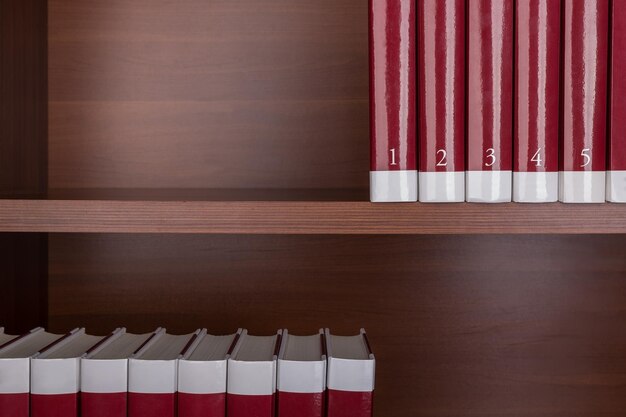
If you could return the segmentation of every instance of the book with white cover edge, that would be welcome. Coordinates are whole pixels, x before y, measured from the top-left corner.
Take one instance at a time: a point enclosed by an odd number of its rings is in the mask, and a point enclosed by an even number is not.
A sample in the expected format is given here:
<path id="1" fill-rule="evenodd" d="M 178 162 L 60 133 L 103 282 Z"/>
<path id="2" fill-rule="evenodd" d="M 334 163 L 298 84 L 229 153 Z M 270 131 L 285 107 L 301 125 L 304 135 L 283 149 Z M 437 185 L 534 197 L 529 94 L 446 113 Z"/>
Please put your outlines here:
<path id="1" fill-rule="evenodd" d="M 24 394 L 28 395 L 30 391 L 30 358 L 35 355 L 43 348 L 49 345 L 56 340 L 64 337 L 64 335 L 48 333 L 42 328 L 38 327 L 20 336 L 10 336 L 3 333 L 0 344 L 0 376 L 0 395 L 7 394 Z"/>
<path id="2" fill-rule="evenodd" d="M 272 336 L 267 336 L 268 339 L 272 337 L 272 344 L 274 347 L 273 355 L 262 355 L 257 358 L 244 358 L 241 352 L 244 352 L 246 343 L 248 338 L 266 338 L 263 336 L 250 336 L 245 328 L 241 334 L 240 341 L 228 360 L 228 371 L 227 390 L 228 394 L 233 394 L 246 396 L 269 396 L 274 395 L 276 388 L 276 369 L 277 357 L 281 343 L 282 329 Z"/>
<path id="3" fill-rule="evenodd" d="M 202 330 L 197 330 L 193 334 L 181 335 L 166 334 L 166 329 L 162 328 L 158 330 L 152 338 L 133 354 L 129 360 L 128 393 L 160 394 L 174 394 L 177 390 L 177 379 L 178 361 L 186 349 L 196 341 Z M 159 349 L 162 344 L 166 350 Z"/>
<path id="4" fill-rule="evenodd" d="M 342 337 L 344 336 L 334 336 L 330 333 L 329 329 L 325 329 L 328 359 L 328 363 L 327 386 L 329 390 L 356 392 L 371 392 L 374 390 L 375 376 L 375 359 L 368 342 L 365 330 L 361 328 L 359 336 Z M 343 354 L 337 349 L 340 346 L 333 346 L 333 339 L 338 342 L 338 338 L 353 338 L 360 337 L 363 345 L 363 355 L 358 358 Z"/>
<path id="5" fill-rule="evenodd" d="M 186 394 L 226 394 L 228 360 L 240 340 L 243 329 L 239 329 L 235 334 L 221 336 L 209 335 L 204 328 L 199 336 L 183 355 L 178 364 L 178 392 Z"/>
<path id="6" fill-rule="evenodd" d="M 324 393 L 326 386 L 326 362 L 327 364 L 325 337 L 323 328 L 319 330 L 318 334 L 309 336 L 296 336 L 289 334 L 287 329 L 284 329 L 282 335 L 283 339 L 281 349 L 278 356 L 277 371 L 277 388 L 278 392 L 294 393 Z M 290 349 L 292 343 L 297 344 L 304 345 L 308 352 L 300 353 Z M 318 348 L 310 349 L 312 344 L 316 344 Z"/>
<path id="7" fill-rule="evenodd" d="M 140 348 L 162 329 L 160 328 L 151 333 L 141 334 L 135 334 L 127 333 L 126 328 L 118 328 L 90 349 L 81 360 L 81 366 L 80 370 L 81 392 L 97 394 L 102 393 L 126 393 L 128 389 L 128 359 Z"/>
<path id="8" fill-rule="evenodd" d="M 297 416 L 304 417 L 323 417 L 325 409 L 326 374 L 327 362 L 325 336 L 322 329 L 316 335 L 304 336 L 290 335 L 287 330 L 283 330 L 283 337 L 281 349 L 278 357 L 277 370 L 277 417 Z"/>

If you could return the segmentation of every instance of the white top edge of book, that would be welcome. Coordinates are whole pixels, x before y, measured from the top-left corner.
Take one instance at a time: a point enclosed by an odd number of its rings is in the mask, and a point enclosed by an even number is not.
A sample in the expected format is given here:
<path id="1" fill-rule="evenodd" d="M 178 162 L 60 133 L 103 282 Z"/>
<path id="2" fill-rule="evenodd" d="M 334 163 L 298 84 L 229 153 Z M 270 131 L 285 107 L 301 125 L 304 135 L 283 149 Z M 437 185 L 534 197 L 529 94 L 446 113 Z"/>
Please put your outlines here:
<path id="1" fill-rule="evenodd" d="M 202 338 L 197 346 L 187 359 L 190 361 L 211 361 L 226 360 L 229 349 L 233 342 L 237 334 L 227 335 L 207 335 Z"/>
<path id="2" fill-rule="evenodd" d="M 334 358 L 343 359 L 366 360 L 370 359 L 370 353 L 363 335 L 360 334 L 355 336 L 344 336 L 328 335 L 329 339 L 329 356 Z"/>
<path id="3" fill-rule="evenodd" d="M 135 351 L 140 348 L 145 341 L 153 335 L 153 333 L 139 334 L 123 333 L 100 350 L 91 356 L 89 356 L 89 359 L 100 360 L 107 360 L 126 359 L 132 356 Z"/>
<path id="4" fill-rule="evenodd" d="M 78 358 L 82 356 L 92 347 L 102 340 L 106 336 L 96 336 L 82 333 L 73 336 L 65 343 L 61 344 L 58 348 L 52 348 L 49 350 L 41 353 L 36 359 L 65 359 Z"/>
<path id="5" fill-rule="evenodd" d="M 1 351 L 0 352 L 0 358 L 7 359 L 28 358 L 34 355 L 47 346 L 64 336 L 64 335 L 49 333 L 42 330 L 39 331 L 35 331 L 25 336 L 21 339 L 15 342 L 10 344 Z"/>
<path id="6" fill-rule="evenodd" d="M 298 336 L 290 334 L 286 334 L 283 341 L 284 345 L 284 352 L 281 357 L 282 360 L 295 361 L 321 361 L 323 355 L 321 341 L 321 336 L 319 333 L 315 335 L 305 336 Z"/>
<path id="7" fill-rule="evenodd" d="M 163 333 L 153 342 L 147 350 L 134 357 L 134 359 L 145 360 L 174 360 L 178 358 L 185 347 L 195 333 L 184 335 L 175 335 Z"/>
<path id="8" fill-rule="evenodd" d="M 277 339 L 277 335 L 267 336 L 251 336 L 247 334 L 241 336 L 243 339 L 239 348 L 234 354 L 232 360 L 243 361 L 257 362 L 264 361 L 273 361 Z"/>

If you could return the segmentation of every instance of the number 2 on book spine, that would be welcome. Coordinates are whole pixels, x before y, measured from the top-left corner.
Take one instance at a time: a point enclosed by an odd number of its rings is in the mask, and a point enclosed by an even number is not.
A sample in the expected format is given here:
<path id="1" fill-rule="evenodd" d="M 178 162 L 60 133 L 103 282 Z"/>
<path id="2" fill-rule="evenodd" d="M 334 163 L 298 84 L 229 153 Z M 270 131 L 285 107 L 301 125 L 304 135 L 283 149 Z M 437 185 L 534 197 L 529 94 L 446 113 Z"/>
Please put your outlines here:
<path id="1" fill-rule="evenodd" d="M 397 166 L 396 157 L 396 151 L 393 147 L 391 150 L 390 148 L 391 158 L 390 166 Z"/>
<path id="2" fill-rule="evenodd" d="M 437 150 L 437 155 L 439 160 L 436 165 L 436 166 L 440 167 L 444 167 L 447 166 L 447 154 L 446 150 L 442 149 L 438 149 L 440 150 Z M 440 155 L 440 159 L 439 157 Z"/>

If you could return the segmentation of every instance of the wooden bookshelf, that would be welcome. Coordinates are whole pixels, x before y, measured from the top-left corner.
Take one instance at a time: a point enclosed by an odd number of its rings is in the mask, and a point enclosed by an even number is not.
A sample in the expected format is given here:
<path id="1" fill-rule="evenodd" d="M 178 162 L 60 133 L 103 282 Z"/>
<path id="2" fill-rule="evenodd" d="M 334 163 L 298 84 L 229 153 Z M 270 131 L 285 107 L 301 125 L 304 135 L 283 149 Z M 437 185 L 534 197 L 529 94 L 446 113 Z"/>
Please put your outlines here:
<path id="1" fill-rule="evenodd" d="M 251 199 L 245 202 L 237 199 L 238 191 L 195 192 L 183 200 L 171 200 L 165 192 L 160 199 L 155 191 L 149 192 L 151 199 L 140 201 L 141 191 L 132 199 L 132 191 L 121 192 L 124 199 L 20 200 L 0 200 L 0 231 L 6 232 L 153 233 L 250 234 L 406 234 L 412 235 L 464 234 L 626 234 L 626 207 L 612 204 L 590 205 L 543 204 L 537 205 L 507 204 L 484 205 L 474 204 L 373 204 L 362 201 L 298 201 L 297 197 L 306 199 L 307 191 L 294 191 L 295 200 L 272 200 L 273 192 L 267 193 L 267 198 L 257 191 L 249 194 Z M 182 192 L 175 192 L 172 197 L 181 197 Z M 210 200 L 222 194 L 224 199 Z M 319 191 L 312 194 L 320 198 Z M 199 200 L 204 195 L 208 200 Z"/>
<path id="2" fill-rule="evenodd" d="M 622 417 L 626 406 L 626 205 L 481 205 L 369 204 L 367 2 L 351 0 L 190 0 L 182 2 L 87 0 L 9 0 L 0 2 L 0 250 L 0 325 L 18 333 L 39 325 L 58 333 L 79 325 L 102 335 L 123 324 L 132 332 L 145 332 L 164 325 L 171 333 L 185 333 L 204 326 L 214 333 L 231 333 L 241 325 L 254 334 L 270 334 L 285 326 L 293 334 L 314 334 L 322 325 L 341 335 L 366 328 L 377 359 L 375 415 L 387 417 L 428 416 Z"/>

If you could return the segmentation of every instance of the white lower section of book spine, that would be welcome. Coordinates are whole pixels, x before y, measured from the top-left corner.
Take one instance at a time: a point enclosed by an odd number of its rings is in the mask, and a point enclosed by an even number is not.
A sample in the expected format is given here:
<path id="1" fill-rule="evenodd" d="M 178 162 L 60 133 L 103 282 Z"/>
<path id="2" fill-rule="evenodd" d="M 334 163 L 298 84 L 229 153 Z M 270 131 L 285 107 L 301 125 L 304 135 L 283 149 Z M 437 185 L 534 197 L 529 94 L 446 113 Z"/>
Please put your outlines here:
<path id="1" fill-rule="evenodd" d="M 229 359 L 228 364 L 228 371 L 227 392 L 240 395 L 272 395 L 276 390 L 276 361 L 260 361 L 256 362 L 240 361 Z"/>
<path id="2" fill-rule="evenodd" d="M 0 359 L 0 394 L 13 394 L 28 393 L 30 390 L 30 358 L 17 358 L 13 359 L 7 358 L 5 359 Z"/>
<path id="3" fill-rule="evenodd" d="M 152 360 L 130 359 L 129 362 L 128 387 L 128 391 L 135 393 L 145 393 L 164 394 L 176 392 L 177 386 L 177 360 Z"/>
<path id="4" fill-rule="evenodd" d="M 55 394 L 70 394 L 79 392 L 80 386 L 80 380 L 79 376 L 80 366 L 80 358 L 71 358 L 69 359 L 33 359 L 31 362 L 31 394 L 38 394 L 46 395 Z"/>
<path id="5" fill-rule="evenodd" d="M 127 392 L 128 388 L 128 359 L 106 360 L 82 359 L 80 372 L 81 376 L 81 391 L 91 393 L 112 393 Z"/>
<path id="6" fill-rule="evenodd" d="M 448 202 L 465 202 L 465 172 L 419 172 L 419 202 L 443 203 Z"/>
<path id="7" fill-rule="evenodd" d="M 484 203 L 500 203 L 511 202 L 512 198 L 512 171 L 466 171 L 466 199 L 469 202 Z"/>
<path id="8" fill-rule="evenodd" d="M 355 360 L 334 358 L 332 357 L 328 359 L 328 388 L 334 390 L 360 392 L 370 392 L 374 390 L 375 378 L 375 360 Z"/>
<path id="9" fill-rule="evenodd" d="M 615 170 L 613 171 L 607 171 L 606 186 L 606 199 L 611 202 L 618 203 L 626 203 L 626 171 L 619 171 Z"/>
<path id="10" fill-rule="evenodd" d="M 513 201 L 524 203 L 541 203 L 554 202 L 558 201 L 558 191 L 559 187 L 558 180 L 558 172 L 513 172 Z"/>
<path id="11" fill-rule="evenodd" d="M 606 171 L 559 171 L 559 201 L 566 203 L 603 203 L 606 199 Z"/>
<path id="12" fill-rule="evenodd" d="M 418 176 L 416 170 L 406 171 L 370 171 L 370 198 L 371 202 L 416 202 L 418 195 Z"/>
<path id="13" fill-rule="evenodd" d="M 320 393 L 325 390 L 326 382 L 326 361 L 300 361 L 278 360 L 278 370 L 277 385 L 278 391 L 296 393 Z"/>
<path id="14" fill-rule="evenodd" d="M 213 394 L 226 392 L 227 370 L 227 360 L 209 361 L 199 361 L 179 360 L 178 383 L 178 391 L 183 393 L 192 394 Z"/>

